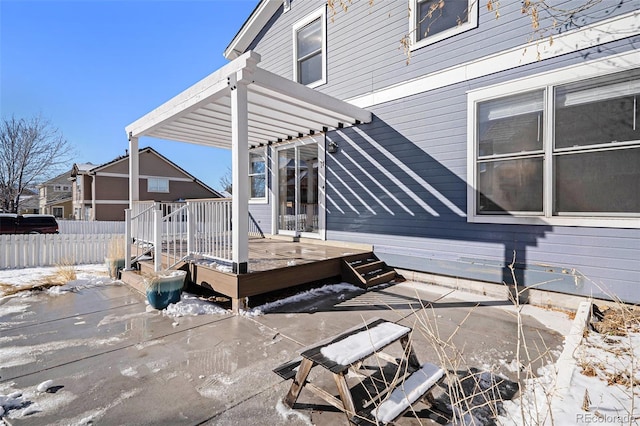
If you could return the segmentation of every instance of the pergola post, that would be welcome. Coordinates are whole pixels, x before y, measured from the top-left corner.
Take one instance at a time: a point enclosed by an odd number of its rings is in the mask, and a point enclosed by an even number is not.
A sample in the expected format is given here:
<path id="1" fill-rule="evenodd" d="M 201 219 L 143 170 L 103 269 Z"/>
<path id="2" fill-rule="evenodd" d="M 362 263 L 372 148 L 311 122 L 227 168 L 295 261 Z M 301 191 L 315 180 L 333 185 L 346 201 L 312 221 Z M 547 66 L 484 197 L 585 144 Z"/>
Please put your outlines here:
<path id="1" fill-rule="evenodd" d="M 129 138 L 129 208 L 133 210 L 133 205 L 135 201 L 139 201 L 139 150 L 138 137 L 134 137 L 130 135 Z"/>
<path id="2" fill-rule="evenodd" d="M 132 219 L 132 211 L 134 201 L 139 201 L 139 187 L 138 182 L 139 178 L 138 149 L 138 138 L 130 135 L 129 140 L 129 208 L 125 210 L 125 270 L 131 270 L 132 249 L 131 245 L 133 241 L 131 221 Z M 95 189 L 94 187 L 93 198 L 95 201 Z M 95 214 L 95 207 L 94 209 L 94 216 Z"/>
<path id="3" fill-rule="evenodd" d="M 248 164 L 249 160 L 248 149 L 248 106 L 247 85 L 251 82 L 248 79 L 250 72 L 244 68 L 235 74 L 229 82 L 231 91 L 231 116 L 232 138 L 232 263 L 233 273 L 239 274 L 248 273 L 248 198 L 249 194 L 248 179 Z"/>

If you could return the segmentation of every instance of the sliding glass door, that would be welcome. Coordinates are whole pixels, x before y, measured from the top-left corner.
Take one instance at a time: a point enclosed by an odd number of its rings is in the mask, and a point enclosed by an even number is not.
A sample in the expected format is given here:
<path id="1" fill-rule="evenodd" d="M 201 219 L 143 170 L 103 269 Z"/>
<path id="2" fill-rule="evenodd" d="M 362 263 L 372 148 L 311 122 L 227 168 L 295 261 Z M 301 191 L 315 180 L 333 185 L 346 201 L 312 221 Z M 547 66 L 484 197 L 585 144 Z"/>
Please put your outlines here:
<path id="1" fill-rule="evenodd" d="M 318 145 L 315 141 L 281 148 L 277 151 L 278 195 L 278 234 L 318 237 L 319 233 L 319 184 L 319 164 Z"/>

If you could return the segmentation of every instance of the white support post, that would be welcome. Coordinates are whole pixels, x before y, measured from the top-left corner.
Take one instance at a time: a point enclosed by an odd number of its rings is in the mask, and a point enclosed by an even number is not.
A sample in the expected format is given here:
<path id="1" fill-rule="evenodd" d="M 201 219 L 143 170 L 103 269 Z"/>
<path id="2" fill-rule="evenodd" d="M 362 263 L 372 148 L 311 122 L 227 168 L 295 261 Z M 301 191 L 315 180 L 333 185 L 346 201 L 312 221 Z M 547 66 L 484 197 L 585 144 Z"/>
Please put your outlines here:
<path id="1" fill-rule="evenodd" d="M 125 209 L 125 270 L 129 271 L 131 268 L 132 248 L 131 250 L 132 238 L 132 228 L 131 223 L 132 211 L 129 207 L 129 209 Z"/>
<path id="2" fill-rule="evenodd" d="M 154 271 L 159 273 L 162 269 L 162 252 L 161 248 L 162 242 L 162 211 L 159 209 L 155 209 L 153 214 L 154 232 Z"/>
<path id="3" fill-rule="evenodd" d="M 232 144 L 232 254 L 233 272 L 237 274 L 248 273 L 248 200 L 249 196 L 248 175 L 248 164 L 249 160 L 248 147 L 248 125 L 247 86 L 250 82 L 250 70 L 244 69 L 235 73 L 235 81 L 230 81 L 231 89 Z"/>
<path id="4" fill-rule="evenodd" d="M 130 135 L 129 138 L 129 208 L 133 208 L 134 202 L 139 201 L 139 149 L 138 138 Z"/>
<path id="5" fill-rule="evenodd" d="M 195 207 L 187 200 L 186 207 L 187 229 L 187 254 L 190 255 L 194 252 L 195 230 L 196 230 L 195 223 L 195 213 L 191 210 Z"/>

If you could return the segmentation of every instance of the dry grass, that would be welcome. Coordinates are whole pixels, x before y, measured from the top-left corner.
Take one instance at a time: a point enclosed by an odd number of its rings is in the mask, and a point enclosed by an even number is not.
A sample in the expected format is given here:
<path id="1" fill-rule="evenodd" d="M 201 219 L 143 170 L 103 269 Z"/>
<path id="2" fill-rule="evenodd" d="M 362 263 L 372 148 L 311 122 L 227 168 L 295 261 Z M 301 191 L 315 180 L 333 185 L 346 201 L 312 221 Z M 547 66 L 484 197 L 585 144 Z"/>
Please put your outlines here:
<path id="1" fill-rule="evenodd" d="M 77 273 L 74 265 L 70 260 L 66 260 L 55 266 L 57 267 L 54 273 L 43 277 L 37 280 L 18 286 L 5 283 L 0 283 L 0 295 L 5 296 L 10 296 L 25 291 L 42 291 L 53 287 L 65 285 L 69 282 L 77 279 Z"/>
<path id="2" fill-rule="evenodd" d="M 113 259 L 121 259 L 125 257 L 125 241 L 124 236 L 115 236 L 110 239 L 107 253 L 107 257 Z"/>
<path id="3" fill-rule="evenodd" d="M 634 359 L 633 348 L 630 338 L 631 333 L 640 333 L 640 309 L 619 303 L 613 307 L 605 307 L 601 310 L 594 304 L 591 326 L 591 330 L 585 330 L 584 337 L 584 346 L 597 348 L 603 353 L 608 353 L 619 359 Z M 591 377 L 598 377 L 609 385 L 619 385 L 628 389 L 632 392 L 640 386 L 640 381 L 636 376 L 636 365 L 632 362 L 624 368 L 612 370 L 606 363 L 591 356 L 586 356 L 578 364 L 583 375 Z"/>
<path id="4" fill-rule="evenodd" d="M 593 327 L 595 331 L 601 334 L 617 336 L 626 336 L 630 332 L 636 332 L 640 331 L 640 310 L 636 308 L 620 305 L 616 307 L 607 307 L 602 309 L 602 318 L 597 322 L 593 323 Z"/>

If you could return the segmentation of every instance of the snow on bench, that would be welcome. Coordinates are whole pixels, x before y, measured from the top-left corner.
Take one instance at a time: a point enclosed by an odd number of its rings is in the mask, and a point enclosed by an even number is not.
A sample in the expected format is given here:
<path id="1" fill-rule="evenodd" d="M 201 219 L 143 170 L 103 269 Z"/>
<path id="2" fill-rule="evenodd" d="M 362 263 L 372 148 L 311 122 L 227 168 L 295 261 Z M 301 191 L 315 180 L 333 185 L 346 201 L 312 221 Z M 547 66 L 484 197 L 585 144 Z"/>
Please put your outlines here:
<path id="1" fill-rule="evenodd" d="M 325 357 L 341 365 L 347 366 L 368 356 L 408 333 L 410 328 L 389 322 L 384 322 L 380 324 L 349 336 L 344 339 L 321 348 L 320 352 Z"/>
<path id="2" fill-rule="evenodd" d="M 368 417 L 374 419 L 377 424 L 386 424 L 392 422 L 402 415 L 409 407 L 421 398 L 444 376 L 444 369 L 432 364 L 426 363 L 418 370 L 413 373 L 403 381 L 399 383 L 386 400 L 371 411 Z"/>

